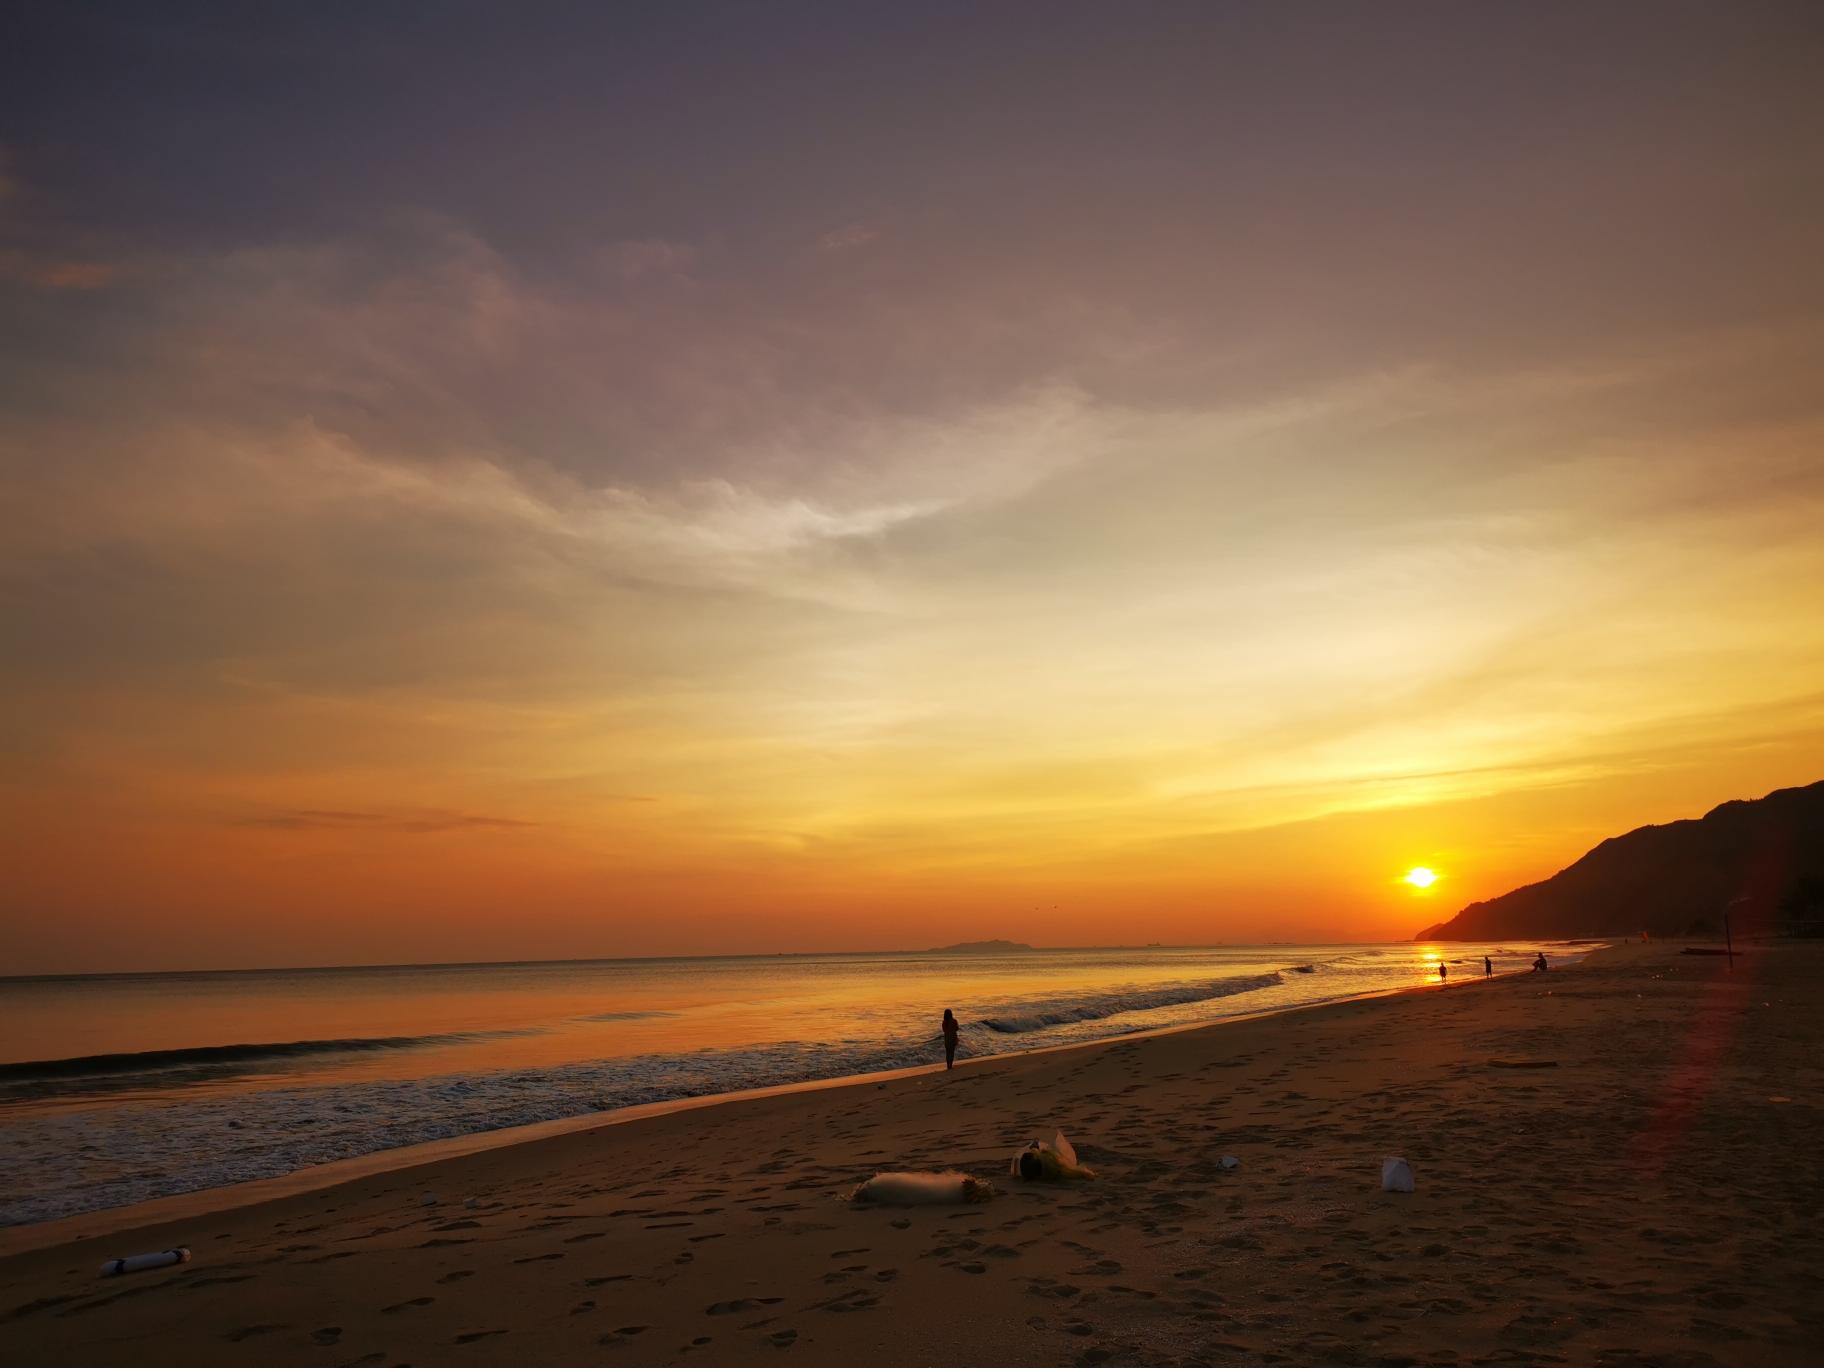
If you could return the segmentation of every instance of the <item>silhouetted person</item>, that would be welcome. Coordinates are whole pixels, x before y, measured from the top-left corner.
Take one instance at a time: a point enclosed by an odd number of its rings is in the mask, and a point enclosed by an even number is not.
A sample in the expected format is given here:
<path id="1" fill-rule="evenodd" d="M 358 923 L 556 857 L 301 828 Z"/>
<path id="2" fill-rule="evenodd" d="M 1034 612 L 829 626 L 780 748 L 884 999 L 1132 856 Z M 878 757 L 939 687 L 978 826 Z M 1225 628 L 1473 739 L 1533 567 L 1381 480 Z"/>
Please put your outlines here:
<path id="1" fill-rule="evenodd" d="M 1492 959 L 1485 955 L 1484 960 L 1485 976 L 1492 976 Z"/>
<path id="2" fill-rule="evenodd" d="M 1438 966 L 1439 977 L 1441 981 L 1447 980 L 1448 972 L 1447 966 L 1441 961 Z"/>
<path id="3" fill-rule="evenodd" d="M 1533 965 L 1533 970 L 1536 972 L 1546 971 L 1549 967 L 1545 956 L 1542 951 L 1538 953 Z"/>
<path id="4" fill-rule="evenodd" d="M 959 1025 L 951 1010 L 945 1008 L 942 1024 L 942 1032 L 945 1048 L 947 1069 L 953 1069 L 959 1034 Z"/>

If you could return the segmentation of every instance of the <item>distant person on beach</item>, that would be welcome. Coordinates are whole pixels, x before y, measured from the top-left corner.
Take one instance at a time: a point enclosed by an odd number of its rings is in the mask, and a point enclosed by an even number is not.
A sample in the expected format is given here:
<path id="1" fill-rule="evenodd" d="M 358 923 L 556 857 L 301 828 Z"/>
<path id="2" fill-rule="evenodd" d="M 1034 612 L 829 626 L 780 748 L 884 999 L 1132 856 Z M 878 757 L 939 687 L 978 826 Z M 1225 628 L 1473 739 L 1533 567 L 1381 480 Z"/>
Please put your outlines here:
<path id="1" fill-rule="evenodd" d="M 1448 972 L 1447 966 L 1441 961 L 1438 966 L 1439 977 L 1441 981 L 1447 980 Z"/>
<path id="2" fill-rule="evenodd" d="M 1484 960 L 1485 976 L 1492 976 L 1492 959 L 1485 955 Z"/>
<path id="3" fill-rule="evenodd" d="M 945 1009 L 942 1022 L 942 1031 L 946 1055 L 946 1069 L 953 1069 L 959 1034 L 959 1025 L 951 1009 Z"/>
<path id="4" fill-rule="evenodd" d="M 1543 951 L 1538 953 L 1533 965 L 1534 972 L 1542 972 L 1548 970 L 1549 967 Z"/>

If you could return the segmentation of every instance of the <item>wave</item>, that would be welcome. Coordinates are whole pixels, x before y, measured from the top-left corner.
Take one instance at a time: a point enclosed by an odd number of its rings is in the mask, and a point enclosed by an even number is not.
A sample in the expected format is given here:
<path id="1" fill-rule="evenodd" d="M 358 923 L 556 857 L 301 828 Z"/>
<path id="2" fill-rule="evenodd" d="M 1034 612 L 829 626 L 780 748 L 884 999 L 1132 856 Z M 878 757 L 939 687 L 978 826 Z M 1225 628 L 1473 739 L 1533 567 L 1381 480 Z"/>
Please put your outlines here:
<path id="1" fill-rule="evenodd" d="M 0 1084 L 78 1079 L 274 1061 L 325 1054 L 370 1052 L 462 1043 L 534 1033 L 515 1031 L 462 1032 L 412 1036 L 340 1038 L 268 1043 L 241 1043 L 7 1063 L 0 1063 Z"/>
<path id="2" fill-rule="evenodd" d="M 1021 1034 L 1057 1026 L 1089 1021 L 1120 1014 L 1218 999 L 1279 985 L 1284 981 L 1278 971 L 1264 974 L 1177 984 L 1153 989 L 1129 990 L 1017 1004 L 1003 1013 L 981 1019 L 977 1024 L 1000 1034 Z"/>
<path id="3" fill-rule="evenodd" d="M 657 1010 L 637 1010 L 633 1011 L 612 1011 L 576 1017 L 576 1020 L 588 1022 L 612 1022 L 668 1018 L 676 1016 L 676 1012 Z"/>

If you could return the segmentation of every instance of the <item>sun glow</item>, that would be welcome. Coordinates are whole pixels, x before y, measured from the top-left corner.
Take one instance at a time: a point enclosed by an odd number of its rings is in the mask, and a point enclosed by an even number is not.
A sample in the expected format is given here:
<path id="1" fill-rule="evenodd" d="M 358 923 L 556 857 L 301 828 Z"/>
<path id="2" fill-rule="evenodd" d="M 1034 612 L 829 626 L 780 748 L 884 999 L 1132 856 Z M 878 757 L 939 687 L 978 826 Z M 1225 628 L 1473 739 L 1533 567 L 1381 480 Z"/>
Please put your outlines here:
<path id="1" fill-rule="evenodd" d="M 1403 881 L 1417 889 L 1428 889 L 1438 880 L 1438 875 L 1431 869 L 1424 867 L 1413 867 L 1403 877 Z"/>

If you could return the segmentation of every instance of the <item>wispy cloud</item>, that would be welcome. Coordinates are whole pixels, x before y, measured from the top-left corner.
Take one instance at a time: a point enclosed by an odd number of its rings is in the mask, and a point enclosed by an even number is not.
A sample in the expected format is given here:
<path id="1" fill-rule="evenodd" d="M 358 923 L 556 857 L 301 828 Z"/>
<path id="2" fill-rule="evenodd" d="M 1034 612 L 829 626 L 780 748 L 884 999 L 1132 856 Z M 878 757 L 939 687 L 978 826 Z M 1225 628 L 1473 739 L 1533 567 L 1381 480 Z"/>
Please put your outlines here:
<path id="1" fill-rule="evenodd" d="M 614 272 L 624 280 L 633 281 L 648 277 L 669 277 L 688 280 L 690 270 L 698 257 L 698 250 L 692 246 L 656 238 L 615 243 L 601 249 L 601 256 Z"/>
<path id="2" fill-rule="evenodd" d="M 0 279 L 46 290 L 88 291 L 101 289 L 116 281 L 120 270 L 111 263 L 42 255 L 17 249 L 0 250 Z"/>
<path id="3" fill-rule="evenodd" d="M 516 819 L 437 810 L 379 812 L 341 810 L 295 809 L 229 819 L 229 825 L 284 830 L 322 830 L 352 832 L 394 832 L 408 834 L 425 834 L 533 827 L 534 823 Z"/>
<path id="4" fill-rule="evenodd" d="M 1049 281 L 1012 310 L 995 279 L 908 286 L 878 251 L 822 271 L 790 245 L 778 280 L 729 277 L 739 251 L 634 237 L 540 271 L 450 220 L 407 218 L 333 240 L 192 252 L 82 299 L 27 294 L 54 346 L 17 351 L 0 441 L 10 535 L 0 545 L 0 601 L 13 647 L 0 686 L 37 794 L 120 794 L 119 806 L 272 856 L 259 831 L 333 834 L 364 859 L 439 833 L 504 836 L 440 847 L 458 865 L 511 847 L 587 907 L 600 880 L 642 868 L 658 907 L 705 869 L 737 886 L 867 888 L 899 871 L 1015 879 L 1050 861 L 1079 868 L 1226 832 L 1628 777 L 1628 721 L 1670 728 L 1690 697 L 1744 719 L 1824 663 L 1824 642 L 1793 586 L 1817 582 L 1815 412 L 1797 379 L 1815 338 L 1797 325 L 1603 339 L 1503 366 L 1438 350 L 1318 364 L 1269 338 L 1227 345 Z M 1724 726 L 1680 752 L 1745 764 Z"/>
<path id="5" fill-rule="evenodd" d="M 817 248 L 823 252 L 837 252 L 855 249 L 877 240 L 881 234 L 878 228 L 869 224 L 856 222 L 828 231 L 818 239 Z"/>

